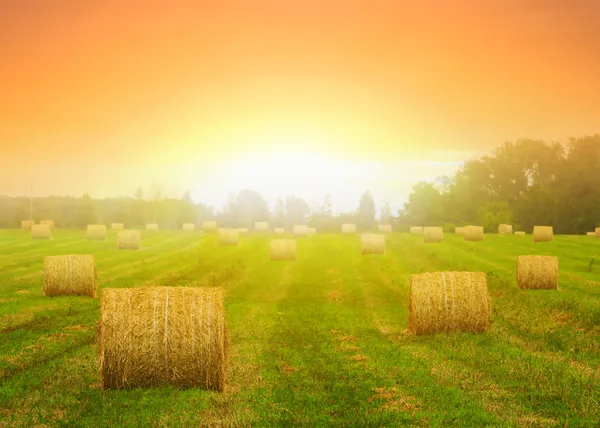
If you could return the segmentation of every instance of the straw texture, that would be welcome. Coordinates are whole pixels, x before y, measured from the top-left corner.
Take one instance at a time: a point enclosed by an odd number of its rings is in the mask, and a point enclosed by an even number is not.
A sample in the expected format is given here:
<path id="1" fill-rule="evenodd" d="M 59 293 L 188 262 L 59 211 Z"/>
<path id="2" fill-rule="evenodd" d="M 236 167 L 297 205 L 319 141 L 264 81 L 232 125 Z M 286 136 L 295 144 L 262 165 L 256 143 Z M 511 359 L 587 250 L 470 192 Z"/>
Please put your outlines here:
<path id="1" fill-rule="evenodd" d="M 553 256 L 526 255 L 517 257 L 516 276 L 516 281 L 519 288 L 524 289 L 558 289 L 558 258 Z"/>
<path id="2" fill-rule="evenodd" d="M 523 236 L 527 234 L 523 231 L 516 231 L 515 230 L 514 235 L 519 236 Z"/>
<path id="3" fill-rule="evenodd" d="M 534 226 L 533 233 L 533 242 L 545 242 L 553 240 L 553 226 Z"/>
<path id="4" fill-rule="evenodd" d="M 49 226 L 49 225 L 34 224 L 32 225 L 31 226 L 31 235 L 32 239 L 50 239 L 51 235 L 51 230 Z"/>
<path id="5" fill-rule="evenodd" d="M 385 235 L 379 234 L 361 234 L 361 254 L 385 254 Z"/>
<path id="6" fill-rule="evenodd" d="M 44 258 L 44 275 L 43 286 L 44 294 L 49 297 L 75 295 L 85 295 L 95 298 L 97 295 L 97 287 L 96 282 L 97 274 L 94 257 L 93 255 L 62 255 L 58 256 L 48 256 Z"/>
<path id="7" fill-rule="evenodd" d="M 297 260 L 297 242 L 292 239 L 272 239 L 270 242 L 270 260 Z"/>
<path id="8" fill-rule="evenodd" d="M 512 225 L 504 224 L 500 224 L 498 228 L 498 233 L 502 235 L 506 235 L 514 233 L 513 232 L 513 227 Z"/>
<path id="9" fill-rule="evenodd" d="M 464 233 L 463 233 L 465 242 L 466 241 L 475 241 L 473 242 L 482 241 L 484 238 L 484 230 L 482 226 L 477 226 L 469 225 L 464 228 Z"/>
<path id="10" fill-rule="evenodd" d="M 136 250 L 140 248 L 141 236 L 141 231 L 131 231 L 125 230 L 118 232 L 117 243 L 117 249 L 134 249 Z"/>

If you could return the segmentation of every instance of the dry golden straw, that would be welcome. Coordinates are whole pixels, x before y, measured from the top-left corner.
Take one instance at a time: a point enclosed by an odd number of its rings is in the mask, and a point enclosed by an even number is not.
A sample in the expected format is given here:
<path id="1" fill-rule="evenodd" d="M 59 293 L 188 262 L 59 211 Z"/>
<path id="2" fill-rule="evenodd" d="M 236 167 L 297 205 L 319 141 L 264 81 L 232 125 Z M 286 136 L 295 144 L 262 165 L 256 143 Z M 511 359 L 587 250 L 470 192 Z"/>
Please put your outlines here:
<path id="1" fill-rule="evenodd" d="M 272 239 L 270 242 L 270 260 L 296 260 L 297 256 L 297 242 L 292 239 Z"/>
<path id="2" fill-rule="evenodd" d="M 547 256 L 527 255 L 527 256 L 517 256 L 516 279 L 518 287 L 522 289 L 557 289 L 558 285 L 558 258 L 553 256 Z"/>
<path id="3" fill-rule="evenodd" d="M 44 277 L 43 286 L 44 294 L 49 297 L 75 295 L 85 295 L 95 298 L 97 289 L 96 281 L 97 275 L 94 257 L 93 255 L 62 255 L 60 256 L 48 256 L 44 258 Z"/>
<path id="4" fill-rule="evenodd" d="M 203 221 L 202 224 L 202 229 L 205 230 L 216 231 L 217 229 L 217 222 L 215 221 Z"/>
<path id="5" fill-rule="evenodd" d="M 31 230 L 32 225 L 34 225 L 34 221 L 30 220 L 22 220 L 21 223 L 21 229 L 24 230 Z"/>
<path id="6" fill-rule="evenodd" d="M 269 231 L 269 226 L 268 222 L 255 222 L 254 227 L 255 231 Z"/>
<path id="7" fill-rule="evenodd" d="M 411 226 L 410 229 L 410 233 L 415 234 L 422 234 L 423 232 L 423 227 L 417 226 Z"/>
<path id="8" fill-rule="evenodd" d="M 188 287 L 162 287 L 123 288 L 108 288 L 103 290 L 101 298 L 100 319 L 98 330 L 100 373 L 102 387 L 114 389 L 170 384 L 180 387 L 200 387 L 211 390 L 224 391 L 229 342 L 223 302 L 224 290 L 220 288 Z"/>
<path id="9" fill-rule="evenodd" d="M 159 227 L 157 223 L 150 223 L 146 224 L 146 230 L 159 230 Z"/>
<path id="10" fill-rule="evenodd" d="M 50 239 L 51 235 L 51 230 L 49 226 L 49 225 L 34 224 L 32 225 L 31 226 L 31 235 L 32 239 Z"/>
<path id="11" fill-rule="evenodd" d="M 379 232 L 390 233 L 392 232 L 392 225 L 390 224 L 379 224 L 378 227 Z"/>
<path id="12" fill-rule="evenodd" d="M 354 224 L 342 224 L 342 234 L 355 234 L 356 232 L 356 225 Z"/>
<path id="13" fill-rule="evenodd" d="M 443 240 L 443 231 L 442 227 L 425 227 L 424 226 L 423 231 L 424 242 L 427 243 L 442 242 Z"/>
<path id="14" fill-rule="evenodd" d="M 498 228 L 498 233 L 502 235 L 512 234 L 513 232 L 513 227 L 512 225 L 504 224 L 500 224 Z"/>
<path id="15" fill-rule="evenodd" d="M 469 225 L 471 226 L 466 226 L 464 229 L 464 240 L 467 241 L 482 241 L 484 238 L 484 230 L 482 226 L 475 226 Z"/>
<path id="16" fill-rule="evenodd" d="M 385 254 L 385 235 L 379 234 L 361 234 L 361 254 Z"/>
<path id="17" fill-rule="evenodd" d="M 126 230 L 118 232 L 117 243 L 117 249 L 134 249 L 136 250 L 140 248 L 141 235 L 141 231 L 129 231 Z"/>
<path id="18" fill-rule="evenodd" d="M 222 228 L 218 228 L 219 238 L 219 245 L 232 245 L 237 246 L 239 242 L 239 231 L 236 229 Z"/>
<path id="19" fill-rule="evenodd" d="M 284 228 L 275 228 L 274 231 L 275 234 L 281 234 L 285 233 L 285 232 Z"/>
<path id="20" fill-rule="evenodd" d="M 457 331 L 478 332 L 486 331 L 489 327 L 491 319 L 491 300 L 487 290 L 486 274 L 482 272 L 434 272 L 432 273 L 415 274 L 410 276 L 409 313 L 409 330 L 418 335 Z"/>
<path id="21" fill-rule="evenodd" d="M 544 242 L 553 240 L 553 226 L 534 226 L 533 233 L 533 242 Z"/>
<path id="22" fill-rule="evenodd" d="M 592 236 L 596 237 L 596 232 L 592 231 L 588 232 L 585 234 L 588 236 Z"/>
<path id="23" fill-rule="evenodd" d="M 595 236 L 598 238 L 600 238 L 600 227 L 596 227 L 598 228 L 595 228 Z"/>
<path id="24" fill-rule="evenodd" d="M 42 220 L 41 219 L 40 224 L 44 225 L 48 225 L 52 231 L 55 227 L 55 225 L 54 220 L 50 220 L 46 219 L 47 220 Z"/>
<path id="25" fill-rule="evenodd" d="M 123 230 L 124 228 L 124 224 L 122 223 L 112 223 L 111 225 L 111 229 L 114 230 Z"/>
<path id="26" fill-rule="evenodd" d="M 195 231 L 196 225 L 192 223 L 183 223 L 182 228 L 183 231 L 191 232 Z"/>
<path id="27" fill-rule="evenodd" d="M 307 236 L 309 232 L 308 231 L 308 227 L 305 225 L 295 225 L 293 228 L 293 235 L 296 236 Z"/>
<path id="28" fill-rule="evenodd" d="M 522 236 L 526 234 L 524 231 L 516 231 L 515 230 L 514 235 L 518 236 Z"/>
<path id="29" fill-rule="evenodd" d="M 96 225 L 91 224 L 87 225 L 86 236 L 88 240 L 97 240 L 102 241 L 106 240 L 107 236 L 107 229 L 105 225 L 101 225 L 97 224 Z"/>

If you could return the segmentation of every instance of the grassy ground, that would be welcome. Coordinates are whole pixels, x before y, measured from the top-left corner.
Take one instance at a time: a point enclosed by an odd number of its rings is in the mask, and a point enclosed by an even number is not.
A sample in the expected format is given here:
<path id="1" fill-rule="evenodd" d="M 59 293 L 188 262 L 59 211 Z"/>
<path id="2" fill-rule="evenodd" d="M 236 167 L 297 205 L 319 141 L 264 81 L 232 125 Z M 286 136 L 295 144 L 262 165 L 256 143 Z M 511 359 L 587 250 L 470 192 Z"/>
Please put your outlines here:
<path id="1" fill-rule="evenodd" d="M 175 232 L 145 232 L 141 251 L 116 250 L 116 236 L 112 231 L 107 242 L 87 242 L 83 231 L 56 231 L 51 241 L 32 241 L 25 231 L 0 231 L 0 427 L 11 426 L 303 426 L 599 426 L 600 417 L 600 241 L 592 237 L 558 236 L 553 242 L 532 244 L 531 237 L 487 235 L 483 242 L 471 243 L 447 234 L 442 244 L 424 244 L 418 235 L 394 234 L 388 237 L 386 255 L 360 256 L 358 235 L 321 235 L 299 239 L 299 260 L 294 262 L 269 262 L 267 236 L 245 235 L 239 247 L 219 247 L 215 236 Z M 226 310 L 231 339 L 228 385 L 224 393 L 162 387 L 104 392 L 99 386 L 96 332 L 100 301 L 84 297 L 44 297 L 42 291 L 42 256 L 68 253 L 96 255 L 100 288 L 137 286 L 149 282 L 183 285 L 198 280 L 227 287 Z M 486 271 L 494 309 L 491 330 L 479 335 L 464 333 L 416 337 L 408 333 L 408 276 L 413 273 L 443 270 Z M 552 254 L 560 257 L 560 291 L 526 291 L 515 288 L 515 257 L 524 254 Z"/>

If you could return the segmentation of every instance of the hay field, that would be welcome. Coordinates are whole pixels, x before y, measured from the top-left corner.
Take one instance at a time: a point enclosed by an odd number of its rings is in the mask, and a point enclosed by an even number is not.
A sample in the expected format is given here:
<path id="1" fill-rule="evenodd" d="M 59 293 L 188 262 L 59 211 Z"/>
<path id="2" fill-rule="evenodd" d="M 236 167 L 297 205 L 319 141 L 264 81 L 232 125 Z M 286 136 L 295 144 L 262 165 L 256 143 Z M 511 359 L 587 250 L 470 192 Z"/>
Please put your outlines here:
<path id="1" fill-rule="evenodd" d="M 600 241 L 583 236 L 555 236 L 553 241 L 535 245 L 530 236 L 488 234 L 483 242 L 465 242 L 462 236 L 445 234 L 443 244 L 425 244 L 421 235 L 393 233 L 386 235 L 386 254 L 375 257 L 360 256 L 360 235 L 320 234 L 310 239 L 298 239 L 298 252 L 303 256 L 294 262 L 272 263 L 269 259 L 269 236 L 245 236 L 238 246 L 219 246 L 217 234 L 201 236 L 171 230 L 144 235 L 141 250 L 132 252 L 116 250 L 116 231 L 108 230 L 106 242 L 89 242 L 81 231 L 55 230 L 52 241 L 31 240 L 28 231 L 0 229 L 0 427 L 29 426 L 423 426 L 596 426 L 600 418 L 600 257 Z M 70 296 L 48 298 L 43 295 L 43 256 L 88 253 L 95 256 L 99 296 L 104 288 L 137 287 L 150 283 L 164 285 L 220 286 L 226 288 L 225 310 L 231 344 L 225 392 L 165 387 L 103 391 L 100 386 L 96 331 L 101 299 Z M 407 331 L 410 274 L 441 271 L 485 271 L 492 305 L 491 327 L 483 334 L 461 333 L 416 336 Z M 558 255 L 560 290 L 521 290 L 514 284 L 517 255 Z"/>

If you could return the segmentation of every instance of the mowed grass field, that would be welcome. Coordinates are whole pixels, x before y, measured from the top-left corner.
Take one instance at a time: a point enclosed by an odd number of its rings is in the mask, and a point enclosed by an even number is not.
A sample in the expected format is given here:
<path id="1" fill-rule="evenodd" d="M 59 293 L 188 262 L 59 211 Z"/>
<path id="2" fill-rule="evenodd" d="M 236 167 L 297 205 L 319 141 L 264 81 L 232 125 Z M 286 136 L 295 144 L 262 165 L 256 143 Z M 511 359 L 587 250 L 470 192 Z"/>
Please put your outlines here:
<path id="1" fill-rule="evenodd" d="M 421 235 L 388 234 L 386 254 L 361 256 L 359 235 L 319 235 L 298 239 L 299 260 L 271 262 L 268 256 L 270 235 L 242 234 L 239 247 L 219 246 L 216 235 L 172 231 L 142 232 L 142 250 L 116 250 L 116 232 L 110 232 L 107 242 L 87 242 L 84 231 L 54 231 L 52 241 L 32 241 L 28 232 L 0 230 L 0 426 L 345 426 L 600 426 L 600 239 L 583 236 L 556 236 L 554 242 L 532 243 L 531 236 L 486 235 L 484 242 L 464 242 L 462 237 L 446 233 L 443 244 L 423 244 Z M 100 302 L 88 297 L 44 297 L 42 289 L 44 255 L 93 254 L 96 258 L 100 294 L 105 287 L 137 287 L 150 283 L 165 285 L 221 286 L 227 289 L 226 314 L 231 342 L 227 385 L 225 393 L 165 386 L 125 390 L 101 390 L 96 333 Z M 416 337 L 407 331 L 410 274 L 445 270 L 485 271 L 493 306 L 492 327 L 484 334 L 460 333 Z M 516 256 L 530 254 L 557 255 L 560 263 L 559 291 L 519 289 L 515 285 Z M 599 264 L 589 266 L 594 256 Z"/>

